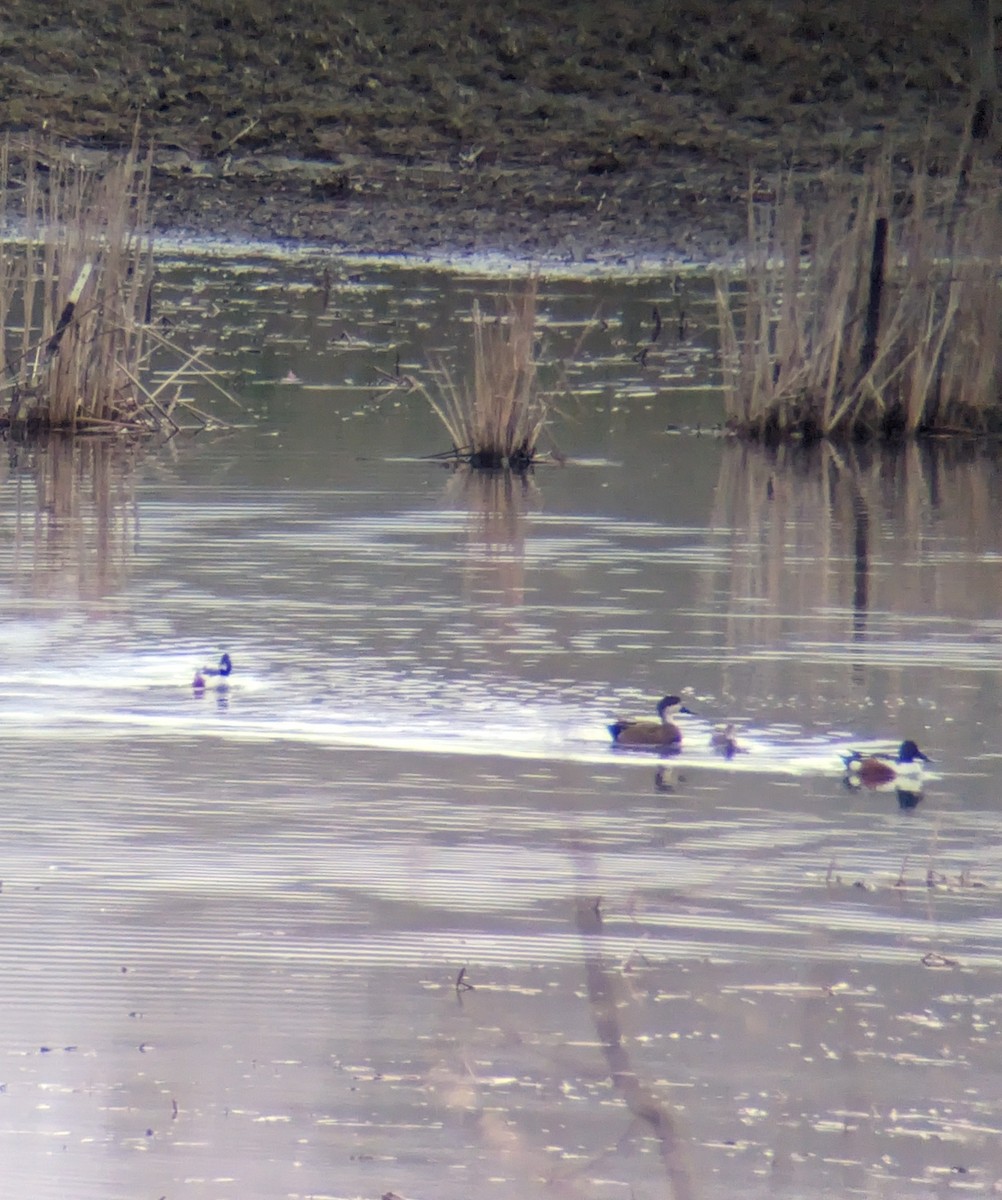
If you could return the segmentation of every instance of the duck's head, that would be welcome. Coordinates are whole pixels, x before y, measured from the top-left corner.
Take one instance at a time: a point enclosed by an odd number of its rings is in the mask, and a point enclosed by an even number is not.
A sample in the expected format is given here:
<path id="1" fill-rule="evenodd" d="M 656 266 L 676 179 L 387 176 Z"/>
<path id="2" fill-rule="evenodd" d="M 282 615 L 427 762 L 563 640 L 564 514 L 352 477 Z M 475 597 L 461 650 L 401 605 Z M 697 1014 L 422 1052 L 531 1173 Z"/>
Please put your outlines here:
<path id="1" fill-rule="evenodd" d="M 928 756 L 921 751 L 914 740 L 909 739 L 904 741 L 900 747 L 898 755 L 898 762 L 902 764 L 911 764 L 919 761 L 924 762 L 931 762 Z"/>
<path id="2" fill-rule="evenodd" d="M 657 712 L 660 719 L 665 720 L 680 713 L 691 715 L 690 711 L 684 706 L 680 697 L 676 695 L 667 695 L 657 704 Z"/>
<path id="3" fill-rule="evenodd" d="M 229 676 L 232 670 L 232 663 L 229 654 L 224 652 L 220 659 L 218 669 L 218 674 L 221 676 Z"/>

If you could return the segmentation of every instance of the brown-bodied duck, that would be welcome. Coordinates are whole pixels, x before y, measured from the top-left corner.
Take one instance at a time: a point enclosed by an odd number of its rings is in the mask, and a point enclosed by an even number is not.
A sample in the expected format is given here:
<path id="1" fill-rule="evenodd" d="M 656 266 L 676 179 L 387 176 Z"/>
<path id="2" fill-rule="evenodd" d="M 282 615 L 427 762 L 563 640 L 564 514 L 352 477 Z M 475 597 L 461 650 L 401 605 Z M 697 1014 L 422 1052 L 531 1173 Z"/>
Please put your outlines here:
<path id="1" fill-rule="evenodd" d="M 657 707 L 657 718 L 623 718 L 607 726 L 615 747 L 668 751 L 679 750 L 682 740 L 682 732 L 672 719 L 679 714 L 691 714 L 677 695 L 669 695 L 662 698 Z"/>

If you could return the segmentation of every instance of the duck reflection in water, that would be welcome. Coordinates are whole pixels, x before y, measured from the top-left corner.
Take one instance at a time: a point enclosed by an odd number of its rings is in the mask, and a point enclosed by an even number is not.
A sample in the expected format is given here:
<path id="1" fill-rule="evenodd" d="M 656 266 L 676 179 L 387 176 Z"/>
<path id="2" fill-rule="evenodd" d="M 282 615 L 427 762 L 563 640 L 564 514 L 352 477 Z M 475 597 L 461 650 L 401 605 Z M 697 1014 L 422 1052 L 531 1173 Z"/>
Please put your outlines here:
<path id="1" fill-rule="evenodd" d="M 686 777 L 679 773 L 675 765 L 664 764 L 658 767 L 654 777 L 654 789 L 659 792 L 669 794 L 675 794 L 678 790 L 679 785 L 685 783 Z"/>
<path id="2" fill-rule="evenodd" d="M 908 790 L 897 786 L 895 790 L 900 810 L 911 810 L 917 807 L 923 798 L 923 792 Z"/>
<path id="3" fill-rule="evenodd" d="M 899 781 L 875 785 L 862 785 L 858 781 L 854 782 L 848 777 L 844 777 L 843 784 L 846 790 L 857 793 L 865 789 L 867 792 L 891 795 L 896 798 L 899 809 L 904 811 L 913 810 L 919 806 L 924 797 L 923 785 L 921 781 L 911 781 L 905 786 Z"/>

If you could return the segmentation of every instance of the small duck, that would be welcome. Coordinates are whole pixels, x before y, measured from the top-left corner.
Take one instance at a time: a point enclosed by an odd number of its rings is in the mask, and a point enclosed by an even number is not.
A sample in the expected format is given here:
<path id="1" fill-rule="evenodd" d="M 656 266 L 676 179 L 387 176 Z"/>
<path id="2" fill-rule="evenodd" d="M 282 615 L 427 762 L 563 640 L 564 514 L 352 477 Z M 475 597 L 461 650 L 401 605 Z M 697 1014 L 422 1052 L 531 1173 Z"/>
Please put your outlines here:
<path id="1" fill-rule="evenodd" d="M 931 761 L 919 748 L 914 740 L 909 739 L 902 742 L 896 758 L 890 755 L 863 755 L 856 750 L 843 757 L 849 783 L 873 788 L 909 776 L 913 778 L 921 774 L 922 764 Z"/>
<path id="2" fill-rule="evenodd" d="M 232 671 L 232 663 L 228 653 L 223 653 L 217 667 L 204 667 L 196 671 L 192 685 L 195 692 L 204 692 L 207 688 L 222 689 L 228 688 L 228 679 Z"/>
<path id="3" fill-rule="evenodd" d="M 729 759 L 742 750 L 736 739 L 736 726 L 732 723 L 716 725 L 712 732 L 710 740 L 711 749 L 725 758 Z"/>
<path id="4" fill-rule="evenodd" d="M 682 732 L 671 718 L 679 714 L 692 715 L 677 695 L 667 695 L 657 705 L 658 721 L 651 718 L 627 718 L 616 721 L 608 726 L 614 745 L 619 747 L 668 751 L 676 751 L 681 747 Z"/>

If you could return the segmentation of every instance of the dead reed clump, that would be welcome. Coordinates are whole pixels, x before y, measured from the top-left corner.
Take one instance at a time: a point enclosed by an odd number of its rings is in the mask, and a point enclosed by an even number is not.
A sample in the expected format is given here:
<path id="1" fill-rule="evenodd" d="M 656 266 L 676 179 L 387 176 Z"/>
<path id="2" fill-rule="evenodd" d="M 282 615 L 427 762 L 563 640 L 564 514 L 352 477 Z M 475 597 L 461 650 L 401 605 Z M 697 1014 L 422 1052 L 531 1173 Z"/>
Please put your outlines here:
<path id="1" fill-rule="evenodd" d="M 142 383 L 152 348 L 167 345 L 150 324 L 153 272 L 152 232 L 149 219 L 151 156 L 134 143 L 124 156 L 86 164 L 77 152 L 52 143 L 15 143 L 9 136 L 0 145 L 0 348 L 4 369 L 0 389 L 0 424 L 17 437 L 57 430 L 72 432 L 175 432 L 179 427 L 171 411 L 187 401 L 163 393 L 199 360 L 195 354 L 154 390 Z M 193 414 L 201 426 L 204 414 Z"/>
<path id="2" fill-rule="evenodd" d="M 539 386 L 535 353 L 538 278 L 534 275 L 519 289 L 510 290 L 494 317 L 486 317 L 476 301 L 472 313 L 473 351 L 473 374 L 471 386 L 458 385 L 450 371 L 440 367 L 435 392 L 423 389 L 432 408 L 445 427 L 453 446 L 449 456 L 476 468 L 526 471 L 537 459 L 539 439 L 547 423 L 548 406 Z"/>
<path id="3" fill-rule="evenodd" d="M 736 288 L 722 272 L 716 278 L 727 423 L 739 434 L 768 441 L 856 438 L 892 440 L 924 433 L 1002 433 L 1002 306 L 998 304 L 1002 273 L 1002 215 L 989 182 L 979 185 L 960 175 L 948 187 L 917 170 L 904 189 L 894 190 L 887 161 L 856 175 L 845 169 L 817 196 L 801 199 L 788 186 L 768 208 L 749 201 L 749 252 Z"/>

